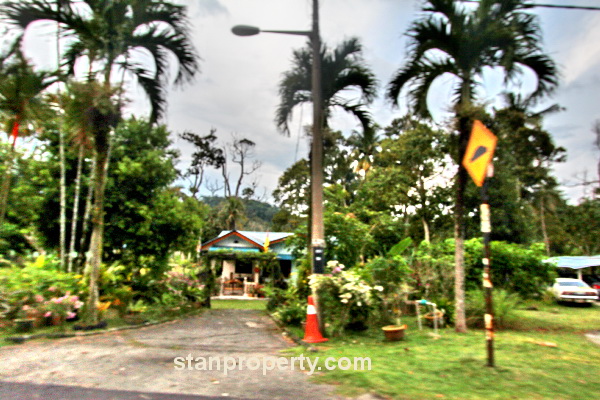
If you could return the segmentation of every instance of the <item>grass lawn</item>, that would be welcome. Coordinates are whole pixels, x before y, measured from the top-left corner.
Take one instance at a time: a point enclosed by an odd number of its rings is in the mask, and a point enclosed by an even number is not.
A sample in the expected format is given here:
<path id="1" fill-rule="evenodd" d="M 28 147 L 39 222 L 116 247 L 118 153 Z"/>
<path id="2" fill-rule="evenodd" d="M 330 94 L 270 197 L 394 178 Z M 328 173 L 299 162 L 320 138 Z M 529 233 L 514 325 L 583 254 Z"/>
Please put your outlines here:
<path id="1" fill-rule="evenodd" d="M 430 327 L 419 332 L 415 318 L 402 318 L 409 325 L 404 342 L 384 342 L 382 331 L 374 330 L 350 335 L 343 338 L 332 338 L 329 342 L 318 345 L 319 353 L 309 355 L 320 359 L 321 371 L 313 377 L 318 382 L 338 384 L 341 394 L 355 395 L 365 392 L 376 393 L 390 399 L 571 399 L 575 400 L 600 398 L 600 347 L 585 338 L 584 332 L 600 330 L 600 305 L 589 308 L 536 304 L 537 310 L 518 309 L 510 323 L 511 329 L 498 332 L 495 339 L 496 368 L 486 367 L 487 361 L 486 345 L 483 331 L 471 330 L 466 334 L 456 334 L 452 328 L 443 329 L 438 340 L 432 337 Z M 325 372 L 324 361 L 328 357 L 371 357 L 371 371 L 334 370 Z M 291 355 L 307 354 L 304 348 L 290 349 Z"/>
<path id="2" fill-rule="evenodd" d="M 211 309 L 242 309 L 265 310 L 266 308 L 266 300 L 253 300 L 221 299 L 211 299 Z"/>

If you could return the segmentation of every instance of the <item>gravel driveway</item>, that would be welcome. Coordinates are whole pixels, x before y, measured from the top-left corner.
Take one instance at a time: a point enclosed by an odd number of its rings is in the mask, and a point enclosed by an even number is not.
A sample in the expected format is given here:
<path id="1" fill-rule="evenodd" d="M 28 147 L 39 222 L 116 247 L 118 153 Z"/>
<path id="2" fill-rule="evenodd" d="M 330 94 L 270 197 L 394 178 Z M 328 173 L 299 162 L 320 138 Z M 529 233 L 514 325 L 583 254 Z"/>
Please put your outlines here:
<path id="1" fill-rule="evenodd" d="M 237 365 L 225 375 L 223 363 L 220 370 L 203 370 L 198 360 L 218 359 L 224 362 L 226 356 L 230 360 L 243 358 L 256 360 L 262 357 L 280 357 L 279 351 L 289 346 L 274 323 L 261 312 L 253 310 L 209 310 L 202 315 L 150 327 L 90 336 L 48 341 L 37 341 L 0 348 L 0 381 L 75 386 L 87 388 L 204 395 L 256 399 L 335 399 L 333 387 L 310 383 L 306 372 L 288 368 L 268 370 L 264 376 L 262 368 L 252 370 L 242 364 L 243 370 L 238 370 Z M 177 356 L 180 361 L 179 370 L 174 362 Z M 192 363 L 185 360 L 189 355 L 195 359 Z M 187 370 L 188 365 L 199 369 Z"/>

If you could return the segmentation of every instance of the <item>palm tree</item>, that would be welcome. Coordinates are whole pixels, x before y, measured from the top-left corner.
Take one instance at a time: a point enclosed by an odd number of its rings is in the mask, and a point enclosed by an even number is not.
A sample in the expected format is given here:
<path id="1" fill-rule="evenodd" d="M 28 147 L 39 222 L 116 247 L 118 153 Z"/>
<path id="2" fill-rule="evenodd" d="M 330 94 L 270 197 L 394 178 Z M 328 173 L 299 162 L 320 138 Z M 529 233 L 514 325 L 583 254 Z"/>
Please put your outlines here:
<path id="1" fill-rule="evenodd" d="M 38 21 L 53 21 L 60 25 L 64 33 L 72 39 L 66 47 L 63 56 L 70 75 L 74 74 L 76 61 L 85 56 L 89 61 L 88 76 L 90 95 L 97 96 L 85 113 L 93 135 L 96 160 L 92 239 L 90 246 L 91 257 L 89 310 L 91 322 L 96 324 L 98 315 L 96 307 L 98 295 L 97 280 L 102 257 L 102 240 L 104 220 L 104 191 L 110 144 L 110 132 L 120 118 L 121 96 L 116 101 L 112 83 L 112 73 L 117 69 L 134 77 L 147 94 L 151 107 L 150 121 L 156 122 L 165 111 L 168 61 L 171 53 L 178 60 L 178 69 L 174 84 L 182 84 L 189 81 L 199 69 L 198 59 L 190 40 L 185 6 L 175 5 L 163 0 L 85 0 L 74 3 L 59 4 L 51 0 L 32 0 L 27 2 L 8 1 L 3 4 L 0 11 L 20 29 L 25 30 L 29 25 Z M 93 81 L 97 76 L 104 88 L 100 88 Z M 148 64 L 148 55 L 152 62 Z"/>
<path id="2" fill-rule="evenodd" d="M 15 42 L 7 54 L 0 57 L 0 111 L 5 126 L 4 131 L 12 135 L 12 148 L 6 162 L 6 167 L 0 191 L 0 226 L 4 221 L 10 187 L 10 177 L 14 154 L 14 149 L 17 137 L 23 133 L 29 133 L 29 128 L 22 129 L 26 122 L 32 122 L 41 120 L 48 110 L 42 96 L 43 92 L 58 80 L 57 74 L 45 71 L 35 71 L 20 49 L 20 37 Z"/>
<path id="3" fill-rule="evenodd" d="M 475 8 L 453 0 L 427 0 L 423 6 L 424 16 L 413 23 L 408 32 L 411 48 L 409 59 L 394 75 L 387 88 L 386 97 L 396 105 L 401 91 L 406 88 L 410 105 L 418 115 L 430 117 L 427 98 L 431 85 L 437 78 L 447 74 L 455 77 L 455 86 L 453 102 L 458 123 L 457 152 L 454 156 L 459 168 L 456 178 L 454 235 L 456 240 L 455 259 L 455 272 L 456 330 L 460 332 L 466 331 L 464 303 L 464 194 L 468 174 L 460 162 L 464 155 L 469 136 L 471 122 L 470 114 L 477 96 L 476 89 L 481 84 L 484 67 L 501 68 L 505 75 L 505 83 L 511 82 L 524 67 L 532 71 L 537 78 L 537 87 L 531 96 L 535 98 L 548 94 L 558 85 L 558 74 L 554 62 L 541 52 L 539 27 L 535 16 L 525 11 L 531 6 L 524 0 L 481 0 Z"/>
<path id="4" fill-rule="evenodd" d="M 372 102 L 376 94 L 377 81 L 370 69 L 366 66 L 362 57 L 362 46 L 356 37 L 343 42 L 332 51 L 323 46 L 321 53 L 322 91 L 322 100 L 324 115 L 324 127 L 328 126 L 327 122 L 332 109 L 338 107 L 352 114 L 357 117 L 365 129 L 370 129 L 371 121 L 369 113 L 364 109 L 364 105 Z M 293 109 L 298 105 L 312 101 L 312 52 L 310 44 L 305 47 L 293 52 L 292 69 L 285 73 L 279 84 L 280 103 L 276 112 L 276 125 L 284 133 L 289 135 L 289 128 L 288 123 L 292 116 Z M 352 89 L 360 91 L 361 99 L 358 103 L 348 100 L 341 96 L 342 92 Z"/>

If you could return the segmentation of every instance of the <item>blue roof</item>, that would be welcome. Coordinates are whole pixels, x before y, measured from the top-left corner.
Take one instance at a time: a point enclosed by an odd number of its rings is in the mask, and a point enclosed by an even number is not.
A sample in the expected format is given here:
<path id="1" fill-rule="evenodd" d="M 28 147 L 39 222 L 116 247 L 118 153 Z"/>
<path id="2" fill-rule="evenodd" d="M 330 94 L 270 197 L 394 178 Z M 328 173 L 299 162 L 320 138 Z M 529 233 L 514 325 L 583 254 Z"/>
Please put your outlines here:
<path id="1" fill-rule="evenodd" d="M 563 268 L 579 269 L 596 266 L 600 266 L 600 255 L 594 256 L 567 256 L 553 257 L 543 261 L 546 262 L 552 263 L 556 265 L 556 267 Z"/>

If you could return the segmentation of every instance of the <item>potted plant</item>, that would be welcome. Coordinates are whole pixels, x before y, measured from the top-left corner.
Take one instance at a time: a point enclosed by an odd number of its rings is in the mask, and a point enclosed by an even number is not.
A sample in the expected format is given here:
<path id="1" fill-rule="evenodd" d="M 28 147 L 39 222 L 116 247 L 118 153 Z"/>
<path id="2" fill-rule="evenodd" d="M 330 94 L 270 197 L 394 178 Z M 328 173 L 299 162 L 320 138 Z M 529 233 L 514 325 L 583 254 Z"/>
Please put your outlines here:
<path id="1" fill-rule="evenodd" d="M 382 327 L 386 339 L 394 341 L 403 339 L 407 326 L 401 323 L 402 307 L 405 306 L 412 289 L 407 282 L 410 278 L 410 269 L 402 255 L 410 246 L 412 242 L 410 238 L 406 238 L 392 247 L 385 257 L 377 257 L 369 262 L 368 267 L 374 280 L 383 287 L 383 301 L 382 305 L 384 312 L 390 312 L 396 324 Z"/>
<path id="2" fill-rule="evenodd" d="M 395 325 L 389 325 L 382 327 L 386 340 L 391 341 L 398 341 L 404 339 L 405 331 L 407 327 L 407 324 L 402 324 L 401 319 L 402 312 L 401 307 L 401 294 L 397 292 L 392 295 L 391 305 L 393 313 L 395 316 Z"/>

